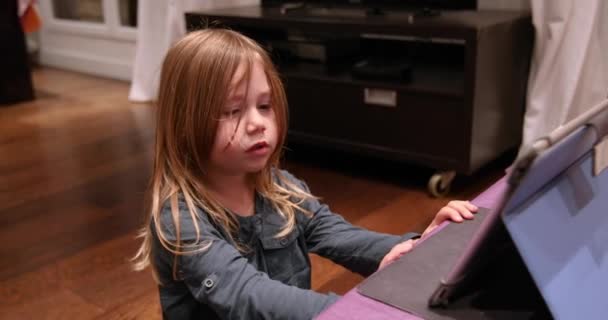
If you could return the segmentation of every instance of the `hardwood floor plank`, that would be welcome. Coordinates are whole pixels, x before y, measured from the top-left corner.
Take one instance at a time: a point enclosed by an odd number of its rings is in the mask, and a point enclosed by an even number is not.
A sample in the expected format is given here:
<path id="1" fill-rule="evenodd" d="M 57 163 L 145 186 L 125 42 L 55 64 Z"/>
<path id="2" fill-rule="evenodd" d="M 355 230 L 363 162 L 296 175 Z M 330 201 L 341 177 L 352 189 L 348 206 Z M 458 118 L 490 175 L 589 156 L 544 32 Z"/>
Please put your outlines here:
<path id="1" fill-rule="evenodd" d="M 69 289 L 75 292 L 83 290 L 83 286 L 119 276 L 123 279 L 136 278 L 139 285 L 147 291 L 157 292 L 150 272 L 135 272 L 131 270 L 130 259 L 136 251 L 138 244 L 134 237 L 134 232 L 98 244 L 89 246 L 88 248 L 70 256 L 63 257 L 54 262 L 0 281 L 0 310 L 14 305 L 23 304 L 40 298 L 45 295 L 51 294 L 58 289 Z M 124 287 L 120 281 L 106 281 L 105 286 L 113 286 L 117 292 L 113 299 L 117 302 L 123 301 L 121 297 L 126 297 Z M 99 290 L 94 285 L 86 290 Z"/>
<path id="2" fill-rule="evenodd" d="M 66 289 L 60 289 L 48 294 L 39 296 L 23 304 L 15 305 L 1 310 L 1 313 L 7 317 L 6 319 L 17 319 L 24 320 L 28 319 L 37 320 L 42 320 L 87 319 L 93 319 L 102 314 L 104 310 L 87 301 L 80 296 Z"/>
<path id="3" fill-rule="evenodd" d="M 96 319 L 103 320 L 109 319 L 114 320 L 158 320 L 162 319 L 160 304 L 157 302 L 159 301 L 158 292 L 155 290 L 147 293 L 132 300 L 123 301 L 120 306 L 113 308 L 97 317 Z"/>

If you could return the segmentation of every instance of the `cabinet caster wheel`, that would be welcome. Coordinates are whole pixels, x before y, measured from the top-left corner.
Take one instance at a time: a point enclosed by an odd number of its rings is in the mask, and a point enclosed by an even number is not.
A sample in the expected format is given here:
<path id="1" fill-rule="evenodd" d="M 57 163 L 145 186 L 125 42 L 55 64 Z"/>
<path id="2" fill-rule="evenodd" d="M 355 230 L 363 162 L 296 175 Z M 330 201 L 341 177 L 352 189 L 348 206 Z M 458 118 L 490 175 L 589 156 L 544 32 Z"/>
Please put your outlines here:
<path id="1" fill-rule="evenodd" d="M 447 172 L 443 172 L 437 173 L 431 176 L 428 183 L 428 189 L 432 196 L 439 198 L 444 196 L 448 194 L 450 190 L 451 184 L 455 176 L 455 171 L 449 171 Z"/>

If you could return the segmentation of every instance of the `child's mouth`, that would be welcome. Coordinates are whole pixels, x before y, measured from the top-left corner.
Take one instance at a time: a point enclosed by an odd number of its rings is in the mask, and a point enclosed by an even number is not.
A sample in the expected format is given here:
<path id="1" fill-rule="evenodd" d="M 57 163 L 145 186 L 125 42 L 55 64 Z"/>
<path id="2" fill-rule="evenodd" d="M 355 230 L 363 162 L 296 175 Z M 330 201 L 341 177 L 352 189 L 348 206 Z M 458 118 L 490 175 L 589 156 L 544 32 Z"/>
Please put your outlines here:
<path id="1" fill-rule="evenodd" d="M 249 153 L 253 154 L 260 155 L 266 154 L 269 150 L 270 149 L 268 143 L 267 143 L 263 141 L 255 144 L 247 149 L 246 152 Z"/>

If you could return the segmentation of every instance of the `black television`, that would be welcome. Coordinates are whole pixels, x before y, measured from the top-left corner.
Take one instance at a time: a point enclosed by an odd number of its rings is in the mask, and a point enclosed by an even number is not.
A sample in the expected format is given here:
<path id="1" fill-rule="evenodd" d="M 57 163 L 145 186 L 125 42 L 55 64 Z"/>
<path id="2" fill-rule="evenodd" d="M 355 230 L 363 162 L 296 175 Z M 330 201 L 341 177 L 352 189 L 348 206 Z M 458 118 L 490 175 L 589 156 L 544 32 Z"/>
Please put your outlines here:
<path id="1" fill-rule="evenodd" d="M 473 10 L 477 9 L 477 0 L 306 0 L 302 1 L 292 0 L 262 0 L 262 6 L 273 6 L 289 4 L 303 4 L 315 6 L 337 6 L 377 8 L 411 9 L 417 10 L 427 8 L 441 10 L 455 10 L 464 9 Z"/>

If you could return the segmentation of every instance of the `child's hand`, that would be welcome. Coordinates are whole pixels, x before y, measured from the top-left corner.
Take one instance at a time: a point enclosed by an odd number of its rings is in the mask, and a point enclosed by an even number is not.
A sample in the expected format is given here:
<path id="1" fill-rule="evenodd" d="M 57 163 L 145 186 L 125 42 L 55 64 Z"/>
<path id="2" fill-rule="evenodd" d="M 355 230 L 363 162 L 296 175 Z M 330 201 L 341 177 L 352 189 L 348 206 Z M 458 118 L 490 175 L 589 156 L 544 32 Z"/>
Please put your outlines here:
<path id="1" fill-rule="evenodd" d="M 460 223 L 466 219 L 469 220 L 474 218 L 474 213 L 478 211 L 478 207 L 467 201 L 459 201 L 455 200 L 449 202 L 446 206 L 439 210 L 432 222 L 425 230 L 422 235 L 423 237 L 434 230 L 439 225 L 448 219 L 455 222 Z M 395 261 L 402 256 L 412 250 L 418 239 L 410 239 L 394 246 L 384 257 L 380 264 L 379 269 L 383 268 L 387 265 Z"/>
<path id="2" fill-rule="evenodd" d="M 406 253 L 410 251 L 414 246 L 417 240 L 418 239 L 411 239 L 400 243 L 394 246 L 384 257 L 379 266 L 379 270 L 383 268 L 387 265 L 393 262 Z"/>
<path id="3" fill-rule="evenodd" d="M 469 220 L 474 218 L 473 213 L 477 212 L 478 208 L 474 205 L 468 201 L 459 201 L 455 200 L 449 202 L 446 206 L 439 210 L 435 217 L 428 227 L 425 230 L 422 235 L 422 237 L 433 231 L 436 227 L 448 219 L 454 222 L 460 223 L 465 219 Z"/>

